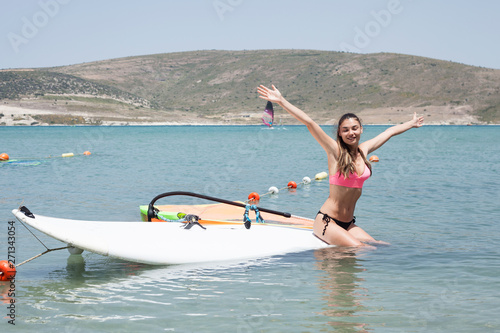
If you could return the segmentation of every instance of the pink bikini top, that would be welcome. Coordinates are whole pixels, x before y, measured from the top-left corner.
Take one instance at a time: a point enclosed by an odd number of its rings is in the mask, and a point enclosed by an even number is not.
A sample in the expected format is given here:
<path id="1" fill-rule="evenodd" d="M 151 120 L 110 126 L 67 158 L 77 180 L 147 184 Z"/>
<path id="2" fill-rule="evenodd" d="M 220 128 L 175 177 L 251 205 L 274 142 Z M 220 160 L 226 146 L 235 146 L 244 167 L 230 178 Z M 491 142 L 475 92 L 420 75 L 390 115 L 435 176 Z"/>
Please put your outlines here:
<path id="1" fill-rule="evenodd" d="M 363 173 L 360 177 L 355 173 L 350 173 L 348 178 L 344 179 L 344 177 L 339 171 L 334 175 L 329 176 L 329 184 L 353 188 L 362 188 L 365 181 L 367 179 L 371 176 L 371 172 L 368 166 L 366 165 Z"/>

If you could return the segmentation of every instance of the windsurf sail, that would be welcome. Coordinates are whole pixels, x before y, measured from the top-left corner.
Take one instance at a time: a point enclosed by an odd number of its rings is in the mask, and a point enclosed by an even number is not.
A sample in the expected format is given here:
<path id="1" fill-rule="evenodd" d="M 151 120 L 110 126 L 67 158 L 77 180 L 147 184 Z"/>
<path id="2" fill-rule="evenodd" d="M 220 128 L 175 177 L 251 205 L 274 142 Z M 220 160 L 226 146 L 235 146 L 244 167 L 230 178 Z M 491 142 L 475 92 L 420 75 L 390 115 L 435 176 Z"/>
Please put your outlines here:
<path id="1" fill-rule="evenodd" d="M 266 126 L 271 127 L 273 126 L 274 116 L 273 104 L 269 101 L 268 100 L 266 107 L 264 111 L 261 119 Z"/>

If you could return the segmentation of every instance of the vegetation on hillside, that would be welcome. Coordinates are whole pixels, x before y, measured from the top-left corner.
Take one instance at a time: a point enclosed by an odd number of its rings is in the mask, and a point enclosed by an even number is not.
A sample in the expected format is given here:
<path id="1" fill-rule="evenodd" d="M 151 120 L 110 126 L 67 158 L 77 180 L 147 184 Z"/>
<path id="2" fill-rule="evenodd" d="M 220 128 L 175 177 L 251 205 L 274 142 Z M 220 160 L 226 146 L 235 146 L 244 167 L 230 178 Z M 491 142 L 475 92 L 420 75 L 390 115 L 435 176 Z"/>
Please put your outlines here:
<path id="1" fill-rule="evenodd" d="M 170 113 L 179 112 L 206 117 L 212 117 L 229 113 L 256 112 L 262 109 L 262 100 L 257 98 L 256 88 L 259 84 L 276 85 L 291 102 L 321 118 L 332 117 L 345 112 L 373 109 L 416 107 L 437 107 L 464 108 L 484 122 L 500 123 L 500 71 L 427 58 L 396 54 L 357 54 L 338 52 L 299 50 L 264 50 L 260 51 L 202 51 L 162 54 L 115 59 L 54 68 L 40 69 L 29 72 L 0 72 L 0 98 L 18 98 L 26 95 L 61 94 L 83 94 L 111 98 Z M 146 109 L 141 108 L 137 113 L 144 113 Z"/>
<path id="2" fill-rule="evenodd" d="M 115 87 L 109 86 L 94 82 L 75 76 L 61 73 L 39 70 L 31 71 L 0 71 L 0 99 L 18 99 L 22 97 L 43 97 L 48 94 L 55 95 L 63 95 L 67 94 L 76 95 L 101 96 L 106 96 L 112 99 L 121 100 L 127 103 L 145 106 L 149 106 L 149 102 L 145 99 L 127 92 L 122 91 Z"/>

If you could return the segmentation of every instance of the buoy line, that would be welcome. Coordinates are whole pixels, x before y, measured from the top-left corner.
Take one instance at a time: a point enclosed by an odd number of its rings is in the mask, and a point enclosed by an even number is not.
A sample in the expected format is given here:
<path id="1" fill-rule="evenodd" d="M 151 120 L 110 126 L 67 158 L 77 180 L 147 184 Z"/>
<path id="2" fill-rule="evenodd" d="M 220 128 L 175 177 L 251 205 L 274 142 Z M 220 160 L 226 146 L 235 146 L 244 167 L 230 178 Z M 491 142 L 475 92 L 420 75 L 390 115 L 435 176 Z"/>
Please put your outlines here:
<path id="1" fill-rule="evenodd" d="M 244 202 L 251 202 L 259 201 L 261 197 L 278 194 L 280 191 L 287 190 L 297 189 L 298 186 L 303 185 L 309 185 L 312 181 L 310 177 L 306 176 L 298 183 L 294 181 L 289 181 L 287 185 L 283 188 L 279 188 L 275 186 L 271 186 L 266 193 L 260 194 L 253 192 L 248 195 L 248 200 Z M 314 180 L 319 181 L 324 179 L 329 175 L 325 172 L 321 172 L 315 175 Z"/>
<path id="2" fill-rule="evenodd" d="M 296 189 L 300 185 L 307 185 L 312 182 L 311 178 L 306 176 L 302 180 L 301 182 L 297 183 L 294 181 L 290 181 L 287 186 L 279 189 L 275 186 L 271 186 L 266 193 L 260 195 L 256 192 L 253 192 L 248 195 L 248 199 L 244 202 L 259 202 L 260 198 L 268 195 L 272 195 L 277 194 L 281 191 L 288 189 L 288 190 L 292 189 Z M 328 173 L 323 171 L 316 174 L 314 178 L 315 181 L 320 181 L 328 177 Z M 373 163 L 375 162 L 379 162 L 379 156 L 374 155 L 369 158 L 369 161 Z"/>
<path id="3" fill-rule="evenodd" d="M 86 151 L 80 154 L 70 153 L 64 153 L 60 155 L 56 155 L 54 156 L 50 155 L 47 157 L 19 157 L 12 160 L 40 160 L 44 159 L 61 158 L 72 157 L 81 155 L 86 156 L 92 155 L 90 151 Z M 10 156 L 6 153 L 1 153 L 0 156 L 0 161 L 7 161 L 11 160 Z"/>

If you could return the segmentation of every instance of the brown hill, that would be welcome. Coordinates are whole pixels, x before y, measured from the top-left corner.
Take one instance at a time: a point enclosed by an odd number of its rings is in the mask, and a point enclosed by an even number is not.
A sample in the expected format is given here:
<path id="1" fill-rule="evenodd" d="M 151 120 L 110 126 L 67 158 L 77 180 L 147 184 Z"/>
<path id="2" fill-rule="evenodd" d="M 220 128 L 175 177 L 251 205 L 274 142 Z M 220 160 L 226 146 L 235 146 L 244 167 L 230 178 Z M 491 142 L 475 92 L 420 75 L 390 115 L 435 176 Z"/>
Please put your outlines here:
<path id="1" fill-rule="evenodd" d="M 162 54 L 114 59 L 68 66 L 20 72 L 8 71 L 0 72 L 0 97 L 10 106 L 20 105 L 26 109 L 52 110 L 60 116 L 69 114 L 83 117 L 88 122 L 153 122 L 257 124 L 265 102 L 257 98 L 256 87 L 260 84 L 275 84 L 290 101 L 307 112 L 320 123 L 332 123 L 344 112 L 356 112 L 368 123 L 398 123 L 406 119 L 415 111 L 426 116 L 426 123 L 457 123 L 500 123 L 500 71 L 427 58 L 396 54 L 357 54 L 336 52 L 301 50 L 267 50 L 263 51 L 202 51 Z M 281 110 L 277 114 L 287 123 L 296 123 Z"/>

